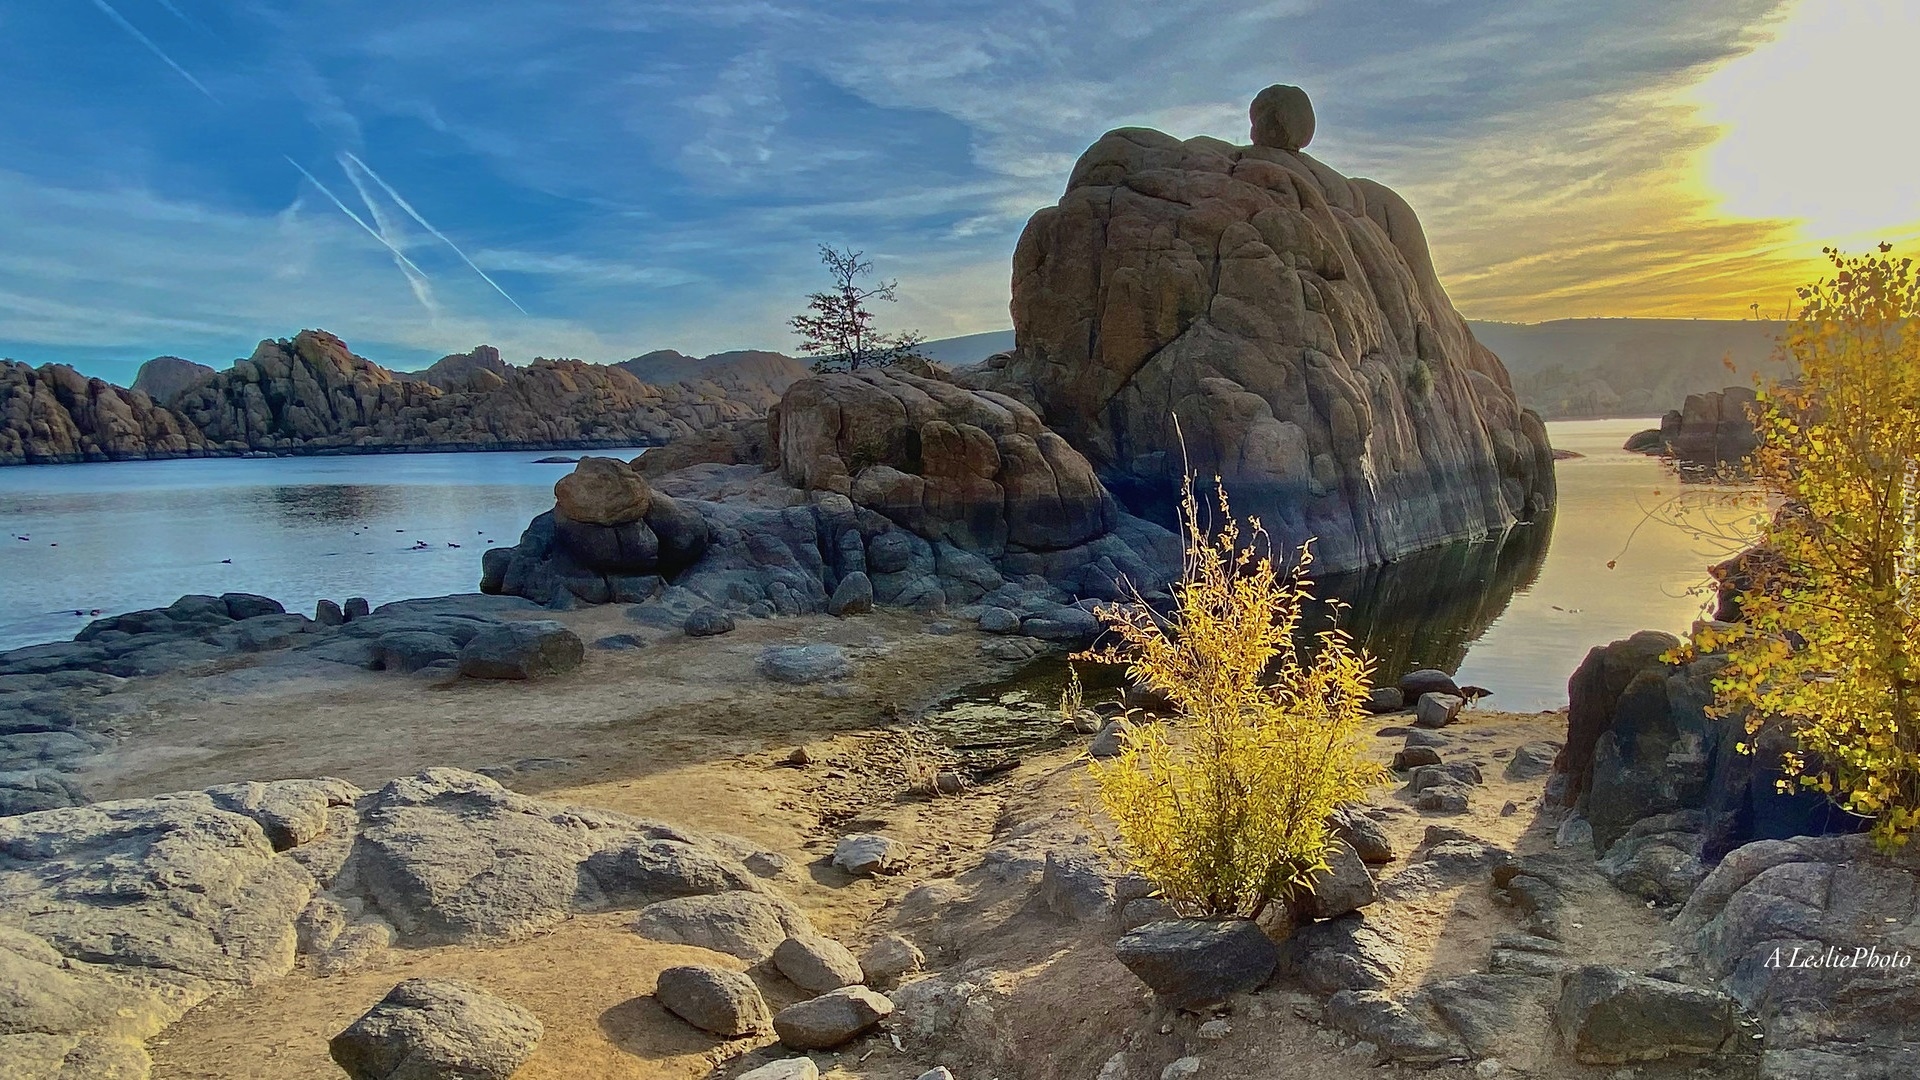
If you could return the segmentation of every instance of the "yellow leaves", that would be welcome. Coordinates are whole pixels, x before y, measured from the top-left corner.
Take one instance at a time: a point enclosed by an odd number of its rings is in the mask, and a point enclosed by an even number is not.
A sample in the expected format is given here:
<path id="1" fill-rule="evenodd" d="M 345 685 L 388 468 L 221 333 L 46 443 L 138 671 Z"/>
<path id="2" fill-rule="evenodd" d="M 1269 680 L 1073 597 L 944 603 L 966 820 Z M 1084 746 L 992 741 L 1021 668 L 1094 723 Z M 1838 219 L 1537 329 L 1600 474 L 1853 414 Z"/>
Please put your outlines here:
<path id="1" fill-rule="evenodd" d="M 1120 831 L 1128 856 L 1168 903 L 1188 915 L 1256 914 L 1269 900 L 1291 901 L 1310 887 L 1314 875 L 1326 868 L 1326 818 L 1337 805 L 1360 798 L 1384 771 L 1366 758 L 1363 734 L 1371 661 L 1337 631 L 1322 632 L 1310 656 L 1297 646 L 1296 635 L 1309 588 L 1304 572 L 1311 553 L 1303 548 L 1299 565 L 1283 576 L 1255 548 L 1265 535 L 1254 521 L 1244 546 L 1222 490 L 1218 515 L 1225 524 L 1211 539 L 1199 528 L 1197 504 L 1190 486 L 1182 507 L 1188 553 L 1171 612 L 1159 616 L 1138 609 L 1102 608 L 1100 614 L 1120 643 L 1081 657 L 1126 666 L 1132 679 L 1165 695 L 1177 710 L 1172 724 L 1135 727 L 1117 758 L 1089 764 L 1103 806 Z"/>

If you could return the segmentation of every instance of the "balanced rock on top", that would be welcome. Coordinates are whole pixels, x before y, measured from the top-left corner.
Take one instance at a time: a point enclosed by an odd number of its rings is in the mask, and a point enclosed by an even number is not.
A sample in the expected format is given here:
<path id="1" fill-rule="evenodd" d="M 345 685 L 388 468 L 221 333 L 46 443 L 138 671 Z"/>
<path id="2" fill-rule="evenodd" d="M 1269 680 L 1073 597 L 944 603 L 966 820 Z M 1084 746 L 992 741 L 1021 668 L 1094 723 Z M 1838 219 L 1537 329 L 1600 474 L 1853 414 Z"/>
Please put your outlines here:
<path id="1" fill-rule="evenodd" d="M 1298 152 L 1309 144 L 1314 133 L 1315 119 L 1312 105 L 1306 92 L 1297 86 L 1277 84 L 1263 89 L 1254 99 L 1250 107 L 1251 135 L 1253 144 Z"/>

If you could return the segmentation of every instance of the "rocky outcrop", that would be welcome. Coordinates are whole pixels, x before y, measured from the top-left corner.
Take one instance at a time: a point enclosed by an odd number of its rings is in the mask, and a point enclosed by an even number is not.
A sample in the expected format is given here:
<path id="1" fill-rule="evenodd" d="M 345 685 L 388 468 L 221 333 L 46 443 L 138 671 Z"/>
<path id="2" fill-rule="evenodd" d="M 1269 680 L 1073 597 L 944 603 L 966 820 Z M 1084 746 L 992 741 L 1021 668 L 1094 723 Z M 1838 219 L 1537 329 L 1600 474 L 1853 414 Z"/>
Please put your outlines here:
<path id="1" fill-rule="evenodd" d="M 159 404 L 166 405 L 185 391 L 213 377 L 215 373 L 213 368 L 174 356 L 160 356 L 145 362 L 140 367 L 130 389 L 147 395 Z"/>
<path id="2" fill-rule="evenodd" d="M 1780 792 L 1780 754 L 1794 745 L 1789 734 L 1775 722 L 1749 735 L 1745 715 L 1720 718 L 1708 714 L 1714 699 L 1712 679 L 1726 665 L 1723 657 L 1707 655 L 1683 664 L 1664 663 L 1662 657 L 1680 642 L 1666 633 L 1645 631 L 1591 651 L 1569 682 L 1568 734 L 1546 794 L 1552 804 L 1570 808 L 1591 824 L 1595 851 L 1614 860 L 1617 876 L 1648 873 L 1650 859 L 1666 864 L 1655 877 L 1697 875 L 1724 853 L 1751 841 L 1857 830 L 1859 823 L 1813 791 Z M 1684 899 L 1685 884 L 1657 887 L 1663 899 Z M 1750 742 L 1752 754 L 1738 749 Z"/>
<path id="3" fill-rule="evenodd" d="M 1757 395 L 1752 388 L 1735 386 L 1712 392 L 1688 395 L 1681 409 L 1666 412 L 1659 428 L 1637 433 L 1624 447 L 1629 450 L 1672 457 L 1683 467 L 1709 468 L 1723 464 L 1736 464 L 1747 458 L 1760 445 L 1753 421 Z"/>
<path id="4" fill-rule="evenodd" d="M 671 350 L 659 350 L 616 364 L 642 381 L 657 386 L 683 385 L 696 390 L 717 390 L 721 396 L 754 406 L 763 411 L 778 401 L 791 385 L 810 374 L 812 368 L 805 362 L 780 353 L 752 350 L 732 351 L 696 358 Z"/>
<path id="5" fill-rule="evenodd" d="M 1542 422 L 1517 403 L 1499 359 L 1477 342 L 1439 284 L 1416 215 L 1401 198 L 1377 182 L 1346 178 L 1297 149 L 1312 132 L 1311 107 L 1297 90 L 1273 90 L 1256 101 L 1252 147 L 1137 128 L 1110 131 L 1080 157 L 1059 204 L 1033 215 L 1015 251 L 1012 304 L 1017 347 L 966 376 L 968 384 L 1029 400 L 1045 423 L 1090 460 L 1100 478 L 1131 510 L 1168 521 L 1184 474 L 1220 475 L 1242 511 L 1258 513 L 1282 545 L 1316 537 L 1321 570 L 1334 571 L 1386 561 L 1422 548 L 1497 532 L 1554 504 L 1552 457 Z"/>
<path id="6" fill-rule="evenodd" d="M 485 389 L 499 385 L 509 377 L 510 371 L 497 349 L 491 346 L 482 345 L 467 353 L 448 354 L 424 370 L 406 373 L 394 372 L 396 378 L 409 381 L 424 381 L 444 391 L 462 389 Z"/>
<path id="7" fill-rule="evenodd" d="M 120 388 L 99 379 L 86 378 L 67 366 L 50 364 L 37 369 L 12 361 L 0 361 L 0 464 L 38 464 L 190 456 L 204 453 L 208 447 L 202 433 L 144 393 Z"/>
<path id="8" fill-rule="evenodd" d="M 1086 459 L 1017 400 L 898 369 L 819 375 L 794 385 L 769 420 L 774 439 L 770 451 L 787 481 L 802 490 L 842 494 L 917 534 L 968 551 L 998 556 L 1010 550 L 1034 552 L 1076 547 L 1110 530 L 1110 500 Z"/>
<path id="9" fill-rule="evenodd" d="M 658 444 L 716 424 L 760 419 L 778 396 L 779 373 L 661 385 L 643 382 L 626 369 L 571 360 L 537 359 L 525 367 L 507 365 L 491 346 L 446 357 L 423 372 L 398 374 L 352 353 L 338 337 L 309 329 L 289 339 L 262 341 L 252 356 L 219 373 L 190 364 L 190 380 L 173 364 L 144 375 L 166 401 L 85 377 L 57 364 L 35 370 L 10 362 L 0 363 L 0 464 L 272 453 L 337 453 L 397 450 L 594 448 Z"/>
<path id="10" fill-rule="evenodd" d="M 563 608 L 576 603 L 634 602 L 650 609 L 635 617 L 678 626 L 702 610 L 758 616 L 825 611 L 848 616 L 879 606 L 951 611 L 991 631 L 1073 643 L 1097 634 L 1094 602 L 1126 598 L 1129 581 L 1151 597 L 1177 572 L 1181 546 L 1171 533 L 1125 512 L 1104 490 L 1084 458 L 1042 425 L 1028 407 L 1002 395 L 959 387 L 940 369 L 925 364 L 917 369 L 819 375 L 795 383 L 769 417 L 764 453 L 751 439 L 749 424 L 736 423 L 666 447 L 673 469 L 650 466 L 651 453 L 630 464 L 590 457 L 556 487 L 556 510 L 535 519 L 516 547 L 486 553 L 481 589 Z M 721 462 L 764 457 L 774 468 Z"/>
<path id="11" fill-rule="evenodd" d="M 523 939 L 582 911 L 646 908 L 679 897 L 749 896 L 791 908 L 739 861 L 762 853 L 740 840 L 702 835 L 611 812 L 544 802 L 509 792 L 484 776 L 434 768 L 365 793 L 339 780 L 279 780 L 0 818 L 0 988 L 0 1072 L 36 1080 L 70 1076 L 146 1075 L 144 1042 L 203 999 L 284 976 L 303 955 L 323 978 L 375 964 L 390 945 L 487 943 Z M 334 1042 L 334 1058 L 356 1076 L 444 1075 L 394 1069 L 412 1053 L 416 1070 L 484 1044 L 499 1064 L 471 1075 L 508 1075 L 539 1036 L 539 1023 L 523 1011 L 453 984 L 403 985 Z"/>

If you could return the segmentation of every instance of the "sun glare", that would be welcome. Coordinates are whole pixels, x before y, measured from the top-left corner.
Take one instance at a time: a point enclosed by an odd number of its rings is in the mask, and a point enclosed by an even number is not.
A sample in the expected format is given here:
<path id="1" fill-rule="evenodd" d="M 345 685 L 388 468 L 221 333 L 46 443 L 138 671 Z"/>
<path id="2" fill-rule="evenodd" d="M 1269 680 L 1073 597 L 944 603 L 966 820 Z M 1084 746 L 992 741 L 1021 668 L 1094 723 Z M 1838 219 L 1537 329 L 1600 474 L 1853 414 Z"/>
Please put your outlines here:
<path id="1" fill-rule="evenodd" d="M 1699 178 L 1729 217 L 1794 220 L 1804 241 L 1852 246 L 1920 233 L 1920 145 L 1908 133 L 1914 86 L 1910 59 L 1920 52 L 1920 5 L 1908 0 L 1804 0 L 1778 24 L 1771 41 L 1718 69 L 1693 89 L 1707 120 L 1720 127 L 1720 138 L 1702 153 Z"/>

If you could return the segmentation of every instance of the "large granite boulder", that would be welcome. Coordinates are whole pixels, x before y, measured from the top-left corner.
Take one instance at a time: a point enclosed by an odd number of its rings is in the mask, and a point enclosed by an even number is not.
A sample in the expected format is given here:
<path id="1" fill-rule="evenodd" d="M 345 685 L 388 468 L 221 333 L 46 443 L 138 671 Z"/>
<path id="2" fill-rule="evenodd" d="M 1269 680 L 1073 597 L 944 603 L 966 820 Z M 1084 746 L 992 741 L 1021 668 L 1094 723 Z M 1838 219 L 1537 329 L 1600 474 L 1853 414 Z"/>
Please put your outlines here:
<path id="1" fill-rule="evenodd" d="M 1760 445 L 1754 422 L 1757 394 L 1751 387 L 1732 386 L 1719 391 L 1688 395 L 1681 409 L 1667 411 L 1659 429 L 1637 433 L 1624 448 L 1639 452 L 1671 456 L 1683 467 L 1704 469 L 1743 461 Z"/>
<path id="2" fill-rule="evenodd" d="M 1220 476 L 1242 511 L 1259 513 L 1282 549 L 1316 536 L 1319 568 L 1336 571 L 1388 561 L 1417 549 L 1493 534 L 1545 511 L 1554 501 L 1552 453 L 1541 420 L 1518 404 L 1501 361 L 1475 339 L 1438 281 L 1418 219 L 1404 200 L 1377 182 L 1347 178 L 1296 149 L 1311 135 L 1311 105 L 1291 88 L 1273 88 L 1255 102 L 1253 147 L 1130 127 L 1107 133 L 1081 156 L 1059 203 L 1032 216 L 1014 254 L 1012 305 L 1017 346 L 964 378 L 971 385 L 1027 400 L 1134 513 L 1169 521 L 1185 475 Z M 904 498 L 913 485 L 887 477 Z"/>
<path id="3" fill-rule="evenodd" d="M 1041 422 L 1031 409 L 1001 394 L 966 389 L 940 379 L 900 369 L 819 375 L 792 385 L 776 411 L 772 452 L 786 479 L 800 489 L 835 491 L 930 540 L 945 541 L 963 550 L 999 554 L 1011 544 L 1029 550 L 1065 549 L 1095 538 L 1109 529 L 1107 497 L 1087 460 Z"/>

